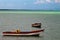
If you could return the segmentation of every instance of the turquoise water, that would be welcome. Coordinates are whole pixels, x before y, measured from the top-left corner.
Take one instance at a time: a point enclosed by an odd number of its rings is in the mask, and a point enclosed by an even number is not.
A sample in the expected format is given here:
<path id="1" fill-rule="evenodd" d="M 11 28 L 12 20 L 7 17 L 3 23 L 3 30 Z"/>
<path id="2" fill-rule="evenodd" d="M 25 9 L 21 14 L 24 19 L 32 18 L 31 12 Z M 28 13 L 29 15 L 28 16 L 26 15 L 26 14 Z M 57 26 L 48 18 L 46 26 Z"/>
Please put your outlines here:
<path id="1" fill-rule="evenodd" d="M 15 10 L 11 11 L 13 10 L 9 10 L 7 11 L 0 11 L 0 13 L 14 13 L 25 14 L 60 14 L 60 10 L 54 11 L 52 10 L 48 11 L 50 10 L 47 11 L 43 10 L 45 11 L 40 10 L 42 11 L 39 10 L 35 11 L 37 10 L 33 11 L 32 10 L 30 11 L 31 10 L 28 11 L 24 10 L 26 11 L 20 10 L 22 11 L 18 10 L 17 11 Z"/>
<path id="2" fill-rule="evenodd" d="M 0 40 L 60 40 L 60 14 L 59 14 L 60 12 L 18 12 L 16 11 L 14 12 L 13 11 L 11 12 L 11 11 L 9 12 L 9 11 L 4 11 L 2 12 L 2 11 L 0 11 L 0 34 L 2 34 L 3 31 L 7 31 L 7 30 L 10 31 L 10 30 L 20 29 L 21 31 L 30 31 L 30 30 L 37 30 L 37 28 L 33 28 L 31 26 L 31 24 L 36 22 L 41 22 L 42 23 L 42 27 L 45 28 L 45 31 L 41 37 L 4 37 L 4 36 L 0 35 Z M 49 13 L 48 15 L 47 13 Z M 57 15 L 56 13 L 58 13 Z M 22 14 L 22 13 L 24 13 Z M 44 14 L 44 13 L 46 13 Z M 30 14 L 31 13 L 31 14 Z M 34 13 L 35 13 L 35 14 Z M 43 14 L 42 14 L 43 13 Z M 51 13 L 51 14 L 50 13 Z M 55 13 L 55 14 L 54 14 Z"/>

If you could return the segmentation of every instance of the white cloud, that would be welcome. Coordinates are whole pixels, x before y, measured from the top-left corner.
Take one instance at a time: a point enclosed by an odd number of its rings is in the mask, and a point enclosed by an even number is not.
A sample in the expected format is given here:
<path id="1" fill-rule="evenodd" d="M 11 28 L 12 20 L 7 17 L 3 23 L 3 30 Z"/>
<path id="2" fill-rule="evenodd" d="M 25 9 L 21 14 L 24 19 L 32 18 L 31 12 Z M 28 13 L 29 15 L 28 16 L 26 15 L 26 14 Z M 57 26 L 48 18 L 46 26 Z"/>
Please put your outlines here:
<path id="1" fill-rule="evenodd" d="M 36 4 L 40 4 L 45 2 L 42 0 L 35 0 L 37 1 L 33 3 Z"/>
<path id="2" fill-rule="evenodd" d="M 37 1 L 33 3 L 36 4 L 46 3 L 51 3 L 53 1 L 49 0 L 35 0 Z"/>
<path id="3" fill-rule="evenodd" d="M 52 1 L 50 0 L 46 0 L 46 2 L 50 3 Z"/>
<path id="4" fill-rule="evenodd" d="M 55 3 L 60 3 L 60 0 L 55 0 Z"/>

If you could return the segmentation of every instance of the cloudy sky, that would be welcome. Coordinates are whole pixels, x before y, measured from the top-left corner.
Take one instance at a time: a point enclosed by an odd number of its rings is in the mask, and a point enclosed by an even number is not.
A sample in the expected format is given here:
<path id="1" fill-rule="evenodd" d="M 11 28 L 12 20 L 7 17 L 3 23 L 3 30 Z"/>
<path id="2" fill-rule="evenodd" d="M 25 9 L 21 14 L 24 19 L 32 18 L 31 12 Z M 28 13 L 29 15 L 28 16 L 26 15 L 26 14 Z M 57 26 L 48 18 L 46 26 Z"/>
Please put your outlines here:
<path id="1" fill-rule="evenodd" d="M 60 10 L 60 0 L 0 0 L 0 9 L 32 9 L 45 10 Z"/>

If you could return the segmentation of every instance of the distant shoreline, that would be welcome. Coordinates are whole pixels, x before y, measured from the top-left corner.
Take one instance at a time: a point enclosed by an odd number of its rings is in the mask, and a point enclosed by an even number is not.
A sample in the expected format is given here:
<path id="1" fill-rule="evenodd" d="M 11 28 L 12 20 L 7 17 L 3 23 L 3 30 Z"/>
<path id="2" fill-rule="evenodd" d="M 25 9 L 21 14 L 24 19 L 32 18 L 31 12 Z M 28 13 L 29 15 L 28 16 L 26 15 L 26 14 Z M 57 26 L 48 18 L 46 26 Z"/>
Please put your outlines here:
<path id="1" fill-rule="evenodd" d="M 52 11 L 56 12 L 54 11 L 59 12 L 60 10 L 35 10 L 23 9 L 0 9 L 0 11 Z"/>

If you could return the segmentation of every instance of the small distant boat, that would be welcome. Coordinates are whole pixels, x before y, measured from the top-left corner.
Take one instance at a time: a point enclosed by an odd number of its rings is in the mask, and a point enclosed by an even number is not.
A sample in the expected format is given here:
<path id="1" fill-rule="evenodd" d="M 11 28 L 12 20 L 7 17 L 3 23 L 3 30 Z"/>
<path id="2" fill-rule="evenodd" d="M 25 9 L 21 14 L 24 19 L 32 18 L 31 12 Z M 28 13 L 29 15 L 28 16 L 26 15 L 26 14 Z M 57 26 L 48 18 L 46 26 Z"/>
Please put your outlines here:
<path id="1" fill-rule="evenodd" d="M 40 29 L 40 30 L 28 31 L 24 31 L 16 30 L 16 32 L 12 31 L 14 32 L 10 31 L 2 32 L 3 36 L 39 36 L 40 32 L 44 32 L 44 29 Z"/>
<path id="2" fill-rule="evenodd" d="M 41 23 L 36 23 L 32 24 L 32 27 L 39 28 L 41 28 Z"/>

